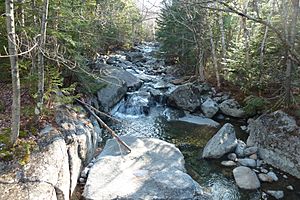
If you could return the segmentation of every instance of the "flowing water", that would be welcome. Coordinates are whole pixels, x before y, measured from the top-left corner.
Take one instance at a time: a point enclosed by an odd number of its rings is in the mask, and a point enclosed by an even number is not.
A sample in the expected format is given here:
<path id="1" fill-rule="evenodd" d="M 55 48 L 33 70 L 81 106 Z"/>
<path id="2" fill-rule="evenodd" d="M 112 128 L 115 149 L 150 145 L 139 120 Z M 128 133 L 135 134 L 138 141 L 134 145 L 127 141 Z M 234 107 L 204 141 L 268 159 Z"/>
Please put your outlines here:
<path id="1" fill-rule="evenodd" d="M 267 184 L 263 183 L 261 189 L 254 191 L 247 191 L 239 189 L 235 183 L 232 173 L 232 168 L 223 167 L 220 163 L 223 159 L 211 160 L 207 160 L 201 159 L 201 154 L 204 147 L 210 138 L 215 134 L 222 124 L 229 122 L 235 125 L 238 138 L 245 141 L 247 137 L 246 133 L 242 131 L 239 127 L 246 122 L 226 118 L 218 121 L 221 125 L 217 128 L 212 126 L 202 125 L 189 122 L 203 121 L 203 118 L 195 116 L 189 116 L 189 120 L 183 120 L 184 113 L 168 107 L 161 102 L 153 100 L 150 94 L 154 89 L 160 92 L 167 92 L 167 89 L 155 89 L 157 84 L 162 82 L 162 76 L 151 76 L 150 81 L 142 86 L 138 91 L 129 93 L 126 98 L 117 105 L 112 112 L 113 116 L 123 121 L 123 123 L 114 124 L 113 127 L 120 135 L 132 135 L 142 137 L 153 137 L 161 139 L 174 144 L 179 148 L 184 155 L 188 172 L 201 186 L 212 192 L 214 199 L 219 200 L 236 200 L 261 199 L 262 191 L 269 189 L 284 190 L 285 195 L 285 199 L 295 200 L 300 199 L 299 193 L 300 187 L 300 181 L 291 177 L 287 179 L 282 178 L 281 172 L 276 171 L 280 180 L 276 183 Z M 155 47 L 148 46 L 144 46 L 143 51 L 147 54 L 151 53 Z M 295 191 L 289 191 L 285 189 L 287 185 L 293 185 Z M 141 71 L 135 75 L 143 77 L 149 76 Z"/>

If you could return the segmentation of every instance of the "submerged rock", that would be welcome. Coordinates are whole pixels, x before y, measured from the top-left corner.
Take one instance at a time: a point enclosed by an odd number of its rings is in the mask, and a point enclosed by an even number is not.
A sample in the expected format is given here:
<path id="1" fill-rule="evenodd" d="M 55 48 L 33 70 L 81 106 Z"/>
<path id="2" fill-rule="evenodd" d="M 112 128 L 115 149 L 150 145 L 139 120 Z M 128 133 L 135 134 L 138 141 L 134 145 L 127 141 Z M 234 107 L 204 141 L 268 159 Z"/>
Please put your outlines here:
<path id="1" fill-rule="evenodd" d="M 247 167 L 241 166 L 239 167 L 238 167 L 233 170 L 233 174 L 236 182 L 239 187 L 243 189 L 253 190 L 258 188 L 260 187 L 260 183 L 257 177 L 256 173 L 249 168 Z"/>
<path id="2" fill-rule="evenodd" d="M 191 115 L 187 115 L 185 116 L 180 118 L 176 120 L 173 121 L 181 121 L 195 124 L 199 125 L 203 125 L 217 128 L 220 124 L 217 122 L 211 119 L 204 117 Z"/>
<path id="3" fill-rule="evenodd" d="M 185 172 L 183 154 L 173 145 L 157 139 L 147 138 L 138 138 L 126 136 L 121 138 L 131 147 L 132 152 L 126 155 L 122 154 L 118 144 L 115 140 L 109 140 L 104 149 L 97 159 L 96 163 L 91 167 L 89 174 L 83 193 L 84 198 L 96 200 L 109 199 L 121 199 L 125 200 L 138 199 L 200 199 L 211 199 L 211 195 L 203 191 L 203 188 L 197 183 Z"/>
<path id="4" fill-rule="evenodd" d="M 226 115 L 234 117 L 238 117 L 239 118 L 244 116 L 245 114 L 245 113 L 241 107 L 236 100 L 232 99 L 230 99 L 223 101 L 219 106 L 220 110 Z"/>
<path id="5" fill-rule="evenodd" d="M 237 145 L 237 141 L 235 131 L 233 125 L 226 123 L 208 142 L 205 147 L 203 151 L 202 157 L 205 158 L 219 158 L 223 156 L 225 154 L 233 151 Z"/>

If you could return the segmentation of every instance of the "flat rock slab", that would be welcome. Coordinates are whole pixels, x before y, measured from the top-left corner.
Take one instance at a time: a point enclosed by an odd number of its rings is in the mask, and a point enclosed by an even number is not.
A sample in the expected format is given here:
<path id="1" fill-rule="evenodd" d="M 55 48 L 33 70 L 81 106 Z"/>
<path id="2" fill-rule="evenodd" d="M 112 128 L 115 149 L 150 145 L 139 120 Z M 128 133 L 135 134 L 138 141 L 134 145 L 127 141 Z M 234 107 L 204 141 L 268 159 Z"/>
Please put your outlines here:
<path id="1" fill-rule="evenodd" d="M 83 193 L 84 198 L 96 200 L 122 199 L 124 200 L 141 199 L 211 199 L 211 195 L 204 192 L 201 186 L 192 179 L 189 175 L 185 173 L 183 154 L 173 145 L 157 139 L 149 138 L 138 138 L 127 136 L 121 137 L 131 148 L 132 152 L 126 155 L 121 153 L 119 146 L 115 140 L 108 140 L 107 144 L 90 171 Z"/>

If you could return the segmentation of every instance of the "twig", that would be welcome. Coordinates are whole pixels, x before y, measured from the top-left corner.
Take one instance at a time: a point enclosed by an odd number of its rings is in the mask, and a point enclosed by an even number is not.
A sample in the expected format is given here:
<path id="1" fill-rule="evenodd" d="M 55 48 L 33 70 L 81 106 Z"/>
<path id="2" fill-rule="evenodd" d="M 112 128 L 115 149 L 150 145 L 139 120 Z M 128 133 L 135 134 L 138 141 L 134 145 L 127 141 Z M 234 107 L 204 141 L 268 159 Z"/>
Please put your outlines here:
<path id="1" fill-rule="evenodd" d="M 106 126 L 106 123 L 102 120 L 92 111 L 90 107 L 93 107 L 89 105 L 82 101 L 78 99 L 76 99 L 76 101 L 83 105 L 88 111 L 89 113 L 93 115 L 102 126 L 109 131 L 112 136 L 116 139 L 116 141 L 124 147 L 125 147 L 125 148 L 130 154 L 131 150 L 130 148 L 124 141 L 123 142 L 120 138 L 107 124 Z"/>

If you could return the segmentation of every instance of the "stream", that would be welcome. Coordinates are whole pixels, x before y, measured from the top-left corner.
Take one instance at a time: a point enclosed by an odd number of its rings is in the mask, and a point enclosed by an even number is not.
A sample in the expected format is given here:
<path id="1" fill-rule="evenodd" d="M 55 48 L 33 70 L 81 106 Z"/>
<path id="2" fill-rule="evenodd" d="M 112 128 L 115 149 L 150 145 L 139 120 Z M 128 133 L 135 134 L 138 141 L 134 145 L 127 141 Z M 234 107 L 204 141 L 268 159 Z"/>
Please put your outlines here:
<path id="1" fill-rule="evenodd" d="M 166 106 L 162 94 L 169 92 L 175 86 L 169 83 L 170 78 L 163 73 L 159 75 L 152 74 L 147 71 L 140 68 L 131 68 L 126 70 L 134 74 L 141 79 L 146 80 L 142 86 L 138 91 L 128 92 L 125 98 L 118 104 L 114 108 L 111 112 L 112 116 L 122 121 L 124 123 L 112 123 L 112 127 L 119 135 L 131 135 L 141 137 L 151 137 L 158 138 L 176 145 L 181 151 L 185 157 L 187 172 L 202 186 L 212 192 L 214 199 L 219 200 L 223 199 L 228 200 L 271 199 L 271 197 L 264 197 L 263 192 L 269 189 L 283 190 L 285 195 L 285 199 L 295 200 L 300 198 L 298 191 L 300 190 L 300 181 L 292 177 L 284 178 L 282 172 L 276 171 L 280 181 L 273 183 L 262 183 L 262 187 L 259 190 L 251 191 L 239 189 L 235 183 L 233 176 L 231 167 L 225 167 L 220 164 L 223 159 L 209 160 L 205 160 L 201 158 L 202 150 L 208 141 L 218 130 L 223 124 L 229 122 L 235 126 L 237 137 L 244 141 L 247 139 L 247 133 L 241 130 L 241 125 L 246 125 L 245 121 L 238 119 L 233 119 L 222 116 L 218 116 L 212 119 L 220 123 L 218 128 L 211 125 L 201 125 L 204 124 L 211 124 L 212 122 L 200 116 L 189 114 Z M 149 60 L 153 59 L 153 52 L 157 51 L 158 47 L 150 43 L 151 44 L 143 45 L 138 47 Z M 294 185 L 294 191 L 290 191 L 285 188 L 289 185 Z M 157 94 L 158 98 L 153 98 L 153 93 Z"/>

